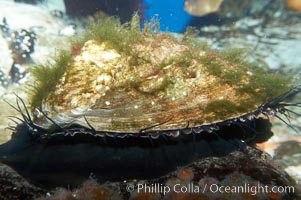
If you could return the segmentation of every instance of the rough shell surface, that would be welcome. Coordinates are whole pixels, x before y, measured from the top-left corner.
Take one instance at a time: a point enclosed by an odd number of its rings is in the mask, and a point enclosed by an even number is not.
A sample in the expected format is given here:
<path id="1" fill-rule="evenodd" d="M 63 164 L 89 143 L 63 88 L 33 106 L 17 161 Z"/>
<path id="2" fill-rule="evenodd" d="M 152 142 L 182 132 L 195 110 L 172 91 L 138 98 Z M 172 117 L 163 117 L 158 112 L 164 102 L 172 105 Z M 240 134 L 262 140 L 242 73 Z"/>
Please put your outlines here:
<path id="1" fill-rule="evenodd" d="M 279 83 L 275 92 L 275 90 L 265 99 L 273 86 L 267 81 L 266 85 L 258 84 L 261 72 L 253 72 L 249 63 L 244 63 L 236 54 L 222 55 L 216 52 L 208 51 L 204 48 L 193 48 L 187 43 L 176 39 L 165 33 L 152 34 L 144 33 L 143 37 L 139 41 L 128 46 L 129 54 L 113 48 L 110 42 L 97 40 L 88 40 L 74 53 L 62 77 L 55 86 L 55 91 L 50 93 L 43 101 L 41 108 L 49 117 L 60 123 L 76 122 L 86 126 L 88 121 L 95 130 L 118 132 L 126 132 L 137 133 L 142 131 L 167 130 L 179 129 L 187 127 L 194 127 L 218 122 L 237 117 L 255 111 L 264 101 L 268 101 L 287 90 L 287 85 Z M 43 126 L 49 125 L 52 123 L 43 121 Z"/>

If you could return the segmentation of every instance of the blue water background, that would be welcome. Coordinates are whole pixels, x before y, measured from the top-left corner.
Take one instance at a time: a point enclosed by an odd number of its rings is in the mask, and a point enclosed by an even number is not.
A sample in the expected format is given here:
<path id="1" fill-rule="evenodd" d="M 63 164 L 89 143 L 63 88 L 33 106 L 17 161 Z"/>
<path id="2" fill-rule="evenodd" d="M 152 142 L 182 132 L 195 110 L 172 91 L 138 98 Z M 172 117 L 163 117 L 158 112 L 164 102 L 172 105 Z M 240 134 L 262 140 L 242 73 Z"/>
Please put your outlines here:
<path id="1" fill-rule="evenodd" d="M 185 12 L 184 8 L 184 4 L 185 0 L 144 0 L 144 3 L 146 7 L 145 15 L 148 20 L 152 18 L 153 16 L 157 16 L 160 21 L 160 27 L 161 31 L 165 31 L 167 29 L 171 32 L 181 32 L 185 31 L 185 29 L 190 20 L 191 20 L 192 16 Z"/>

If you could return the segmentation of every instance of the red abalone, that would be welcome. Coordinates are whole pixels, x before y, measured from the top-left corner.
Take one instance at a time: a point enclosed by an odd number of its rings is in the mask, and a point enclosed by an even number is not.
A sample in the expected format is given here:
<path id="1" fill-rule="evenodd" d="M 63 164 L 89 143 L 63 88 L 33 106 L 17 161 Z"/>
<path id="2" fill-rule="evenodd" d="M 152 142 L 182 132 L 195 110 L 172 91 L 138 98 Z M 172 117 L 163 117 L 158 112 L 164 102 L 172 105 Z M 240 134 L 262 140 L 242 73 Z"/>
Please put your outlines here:
<path id="1" fill-rule="evenodd" d="M 30 98 L 30 114 L 22 99 L 18 99 L 16 108 L 22 115 L 21 123 L 16 126 L 12 140 L 0 147 L 0 160 L 12 166 L 29 179 L 50 187 L 72 183 L 76 185 L 91 173 L 95 174 L 100 181 L 151 178 L 160 176 L 203 157 L 225 155 L 232 151 L 239 149 L 243 150 L 245 143 L 250 144 L 265 140 L 272 135 L 268 116 L 291 111 L 285 107 L 301 105 L 283 103 L 287 98 L 296 94 L 301 90 L 300 86 L 289 88 L 290 77 L 270 73 L 255 67 L 251 63 L 245 62 L 238 50 L 230 50 L 222 52 L 216 52 L 201 44 L 187 32 L 181 40 L 167 33 L 158 33 L 158 21 L 147 25 L 140 32 L 139 21 L 135 15 L 131 22 L 123 25 L 113 19 L 105 19 L 93 24 L 82 40 L 76 43 L 71 51 L 61 53 L 54 64 L 49 66 L 38 66 L 31 71 L 37 79 Z M 71 180 L 65 180 L 66 175 Z"/>
<path id="2" fill-rule="evenodd" d="M 289 77 L 271 74 L 260 69 L 254 69 L 251 64 L 243 61 L 241 53 L 237 50 L 231 50 L 220 53 L 207 49 L 196 41 L 188 41 L 188 36 L 181 39 L 177 39 L 167 33 L 155 33 L 151 31 L 141 31 L 123 26 L 120 27 L 112 22 L 113 29 L 120 34 L 128 34 L 130 38 L 125 47 L 119 47 L 112 39 L 93 38 L 83 43 L 80 51 L 64 64 L 64 70 L 61 78 L 53 85 L 48 86 L 54 88 L 45 95 L 46 87 L 35 91 L 32 102 L 34 107 L 38 106 L 42 110 L 51 118 L 58 122 L 76 122 L 87 125 L 86 120 L 97 130 L 125 133 L 137 133 L 145 129 L 149 131 L 164 130 L 174 130 L 211 124 L 252 113 L 264 103 L 289 90 Z"/>

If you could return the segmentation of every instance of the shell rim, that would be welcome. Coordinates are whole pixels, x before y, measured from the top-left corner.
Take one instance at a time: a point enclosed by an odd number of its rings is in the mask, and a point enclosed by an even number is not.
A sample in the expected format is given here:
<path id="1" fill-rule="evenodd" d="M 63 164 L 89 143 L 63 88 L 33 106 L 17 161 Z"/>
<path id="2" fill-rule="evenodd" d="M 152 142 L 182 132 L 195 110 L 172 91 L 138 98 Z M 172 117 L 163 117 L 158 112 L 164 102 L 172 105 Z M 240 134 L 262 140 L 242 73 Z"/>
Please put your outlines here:
<path id="1" fill-rule="evenodd" d="M 136 137 L 156 139 L 162 135 L 175 138 L 181 135 L 194 134 L 198 134 L 202 132 L 206 132 L 210 133 L 219 130 L 220 126 L 230 125 L 236 122 L 241 123 L 247 121 L 251 121 L 255 118 L 257 119 L 262 117 L 262 115 L 269 119 L 269 116 L 275 116 L 294 130 L 298 132 L 294 127 L 277 115 L 277 113 L 283 114 L 287 117 L 290 114 L 300 115 L 285 107 L 296 106 L 301 108 L 301 102 L 293 103 L 285 103 L 285 100 L 294 96 L 301 92 L 301 85 L 296 85 L 286 92 L 274 98 L 270 101 L 261 104 L 257 109 L 252 112 L 248 113 L 229 119 L 209 124 L 203 124 L 199 126 L 181 128 L 177 129 L 157 130 L 147 131 L 147 128 L 143 129 L 139 132 L 124 132 L 102 131 L 95 130 L 84 116 L 88 127 L 80 125 L 76 123 L 71 123 L 66 126 L 62 126 L 58 124 L 41 111 L 48 120 L 53 123 L 54 129 L 50 130 L 35 123 L 34 123 L 25 103 L 21 97 L 16 94 L 17 100 L 16 98 L 17 107 L 8 102 L 7 103 L 23 116 L 22 118 L 16 117 L 10 117 L 10 119 L 18 125 L 15 119 L 20 121 L 31 129 L 32 129 L 32 135 L 38 135 L 47 138 L 63 135 L 64 136 L 73 136 L 77 134 L 87 134 L 96 137 L 109 137 L 120 138 L 131 137 L 138 138 Z M 16 130 L 17 126 L 13 127 L 12 126 L 8 128 L 15 132 Z M 25 110 L 25 112 L 21 109 L 21 104 Z"/>

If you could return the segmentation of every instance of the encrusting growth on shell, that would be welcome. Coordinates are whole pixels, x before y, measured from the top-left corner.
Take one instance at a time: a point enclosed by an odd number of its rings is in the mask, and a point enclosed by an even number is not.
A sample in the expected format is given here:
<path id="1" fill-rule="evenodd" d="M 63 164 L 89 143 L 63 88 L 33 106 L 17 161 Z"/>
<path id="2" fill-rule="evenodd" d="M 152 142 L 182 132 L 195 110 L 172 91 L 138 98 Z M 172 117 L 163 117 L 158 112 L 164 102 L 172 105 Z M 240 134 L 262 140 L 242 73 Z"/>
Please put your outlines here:
<path id="1" fill-rule="evenodd" d="M 70 56 L 65 53 L 62 61 L 57 61 L 53 68 L 49 68 L 50 74 L 45 75 L 43 70 L 38 67 L 32 70 L 37 80 L 37 84 L 34 88 L 31 99 L 31 108 L 37 107 L 46 112 L 49 117 L 58 121 L 75 121 L 86 124 L 86 120 L 97 130 L 120 132 L 138 132 L 143 129 L 154 130 L 167 130 L 198 126 L 205 124 L 210 124 L 254 112 L 263 102 L 268 101 L 289 90 L 290 77 L 270 73 L 261 69 L 255 68 L 253 64 L 244 61 L 242 50 L 226 50 L 222 52 L 218 52 L 211 50 L 188 33 L 182 39 L 176 38 L 167 32 L 161 33 L 157 30 L 158 23 L 155 19 L 140 31 L 138 15 L 134 15 L 132 22 L 123 25 L 114 18 L 101 19 L 92 24 L 84 37 L 74 42 L 74 47 L 78 50 Z M 50 82 L 43 78 L 55 74 L 55 81 Z"/>

